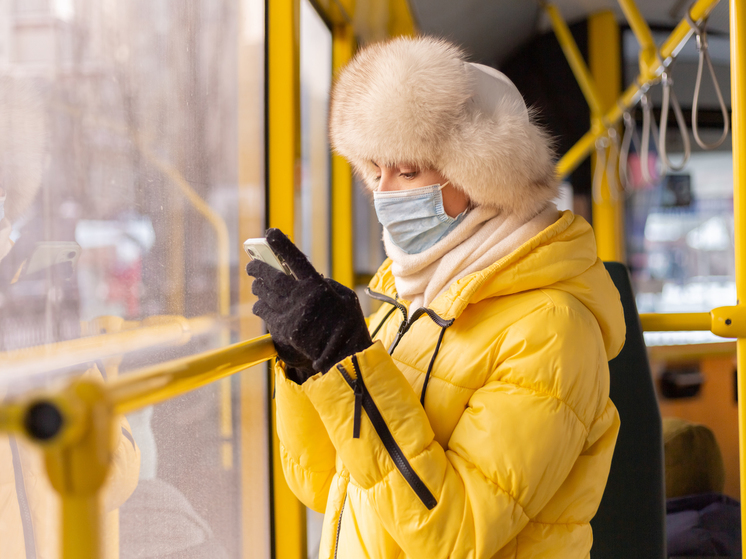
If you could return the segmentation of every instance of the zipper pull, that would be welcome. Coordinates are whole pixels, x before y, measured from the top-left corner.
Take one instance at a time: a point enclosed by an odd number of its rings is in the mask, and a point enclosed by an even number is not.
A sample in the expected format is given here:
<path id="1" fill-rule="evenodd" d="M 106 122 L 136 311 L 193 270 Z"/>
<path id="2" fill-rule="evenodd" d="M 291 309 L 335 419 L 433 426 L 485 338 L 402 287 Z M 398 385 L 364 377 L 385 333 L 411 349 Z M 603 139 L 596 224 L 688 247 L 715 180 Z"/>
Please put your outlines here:
<path id="1" fill-rule="evenodd" d="M 397 346 L 402 337 L 408 328 L 408 324 L 406 319 L 402 321 L 402 322 L 393 341 L 388 349 L 388 353 L 391 355 Z"/>
<path id="2" fill-rule="evenodd" d="M 363 384 L 359 378 L 355 378 L 354 395 L 355 400 L 354 403 L 353 432 L 353 438 L 358 439 L 360 438 L 361 417 L 362 411 L 363 388 Z"/>

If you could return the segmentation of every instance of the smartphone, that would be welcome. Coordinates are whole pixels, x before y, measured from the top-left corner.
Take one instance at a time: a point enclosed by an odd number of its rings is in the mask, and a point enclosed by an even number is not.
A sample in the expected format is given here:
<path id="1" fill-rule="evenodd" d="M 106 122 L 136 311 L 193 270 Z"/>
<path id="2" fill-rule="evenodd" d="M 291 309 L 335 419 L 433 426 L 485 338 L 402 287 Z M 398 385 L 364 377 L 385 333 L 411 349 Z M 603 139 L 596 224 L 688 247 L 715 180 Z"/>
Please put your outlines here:
<path id="1" fill-rule="evenodd" d="M 67 262 L 70 262 L 74 270 L 81 252 L 81 248 L 79 244 L 73 241 L 52 241 L 48 242 L 40 242 L 36 243 L 33 252 L 29 258 L 23 271 L 23 275 L 30 275 L 55 265 Z"/>
<path id="2" fill-rule="evenodd" d="M 297 279 L 295 275 L 282 258 L 273 251 L 265 238 L 252 238 L 244 241 L 244 249 L 250 258 L 260 260 L 268 264 L 278 270 Z"/>

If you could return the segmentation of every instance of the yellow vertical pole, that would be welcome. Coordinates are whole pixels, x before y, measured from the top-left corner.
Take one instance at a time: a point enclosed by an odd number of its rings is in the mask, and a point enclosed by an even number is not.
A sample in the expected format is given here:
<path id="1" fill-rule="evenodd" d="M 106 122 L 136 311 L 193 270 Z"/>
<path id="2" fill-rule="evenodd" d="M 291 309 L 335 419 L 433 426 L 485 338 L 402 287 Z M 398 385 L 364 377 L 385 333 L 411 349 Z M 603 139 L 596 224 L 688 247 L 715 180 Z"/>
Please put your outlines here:
<path id="1" fill-rule="evenodd" d="M 590 16 L 588 26 L 589 64 L 603 111 L 608 111 L 615 103 L 621 92 L 621 61 L 619 28 L 614 15 L 610 10 Z M 623 214 L 623 197 L 618 191 L 612 194 L 608 177 L 604 174 L 599 200 L 593 199 L 593 227 L 595 232 L 599 257 L 603 260 L 625 262 Z M 596 157 L 593 153 L 592 164 L 595 176 Z M 607 149 L 607 159 L 610 153 L 614 152 Z M 618 184 L 618 175 L 615 182 Z"/>
<path id="2" fill-rule="evenodd" d="M 283 230 L 289 237 L 293 239 L 295 221 L 294 202 L 300 169 L 300 108 L 299 93 L 300 89 L 299 54 L 299 0 L 273 0 L 267 3 L 268 19 L 267 37 L 268 63 L 268 183 L 269 225 Z"/>
<path id="3" fill-rule="evenodd" d="M 98 559 L 103 556 L 102 537 L 103 518 L 100 503 L 100 493 L 107 476 L 112 457 L 114 428 L 111 407 L 107 401 L 103 384 L 86 381 L 80 381 L 72 386 L 66 395 L 68 401 L 76 407 L 78 415 L 73 427 L 68 427 L 68 440 L 44 448 L 46 469 L 52 486 L 61 498 L 61 559 Z"/>
<path id="4" fill-rule="evenodd" d="M 746 239 L 746 0 L 730 0 L 730 47 L 732 130 L 732 147 L 734 179 L 734 212 L 735 264 L 737 295 L 739 305 L 746 301 L 746 257 L 744 243 Z M 746 338 L 739 338 L 737 342 L 737 360 L 740 484 L 741 502 L 746 498 L 746 378 Z M 746 533 L 746 510 L 742 508 L 742 533 Z"/>
<path id="5" fill-rule="evenodd" d="M 267 16 L 268 104 L 268 183 L 269 227 L 278 227 L 290 237 L 294 236 L 294 204 L 296 187 L 299 183 L 300 147 L 300 125 L 299 16 L 299 0 L 273 0 L 266 3 Z M 306 533 L 305 508 L 290 490 L 285 480 L 280 459 L 279 444 L 273 419 L 271 430 L 273 443 L 272 464 L 273 546 L 275 559 L 301 559 L 306 557 Z M 274 398 L 272 404 L 272 418 L 276 417 Z"/>
<path id="6" fill-rule="evenodd" d="M 332 275 L 336 281 L 351 288 L 354 288 L 354 259 L 353 188 L 352 171 L 348 162 L 341 156 L 333 153 L 332 158 Z M 336 77 L 338 71 L 350 61 L 354 48 L 354 34 L 351 24 L 336 24 L 332 30 L 332 61 L 333 75 Z"/>
<path id="7" fill-rule="evenodd" d="M 400 36 L 413 36 L 416 32 L 416 25 L 409 5 L 406 0 L 389 0 L 388 5 L 388 9 L 389 15 L 388 19 L 387 32 L 390 37 Z"/>

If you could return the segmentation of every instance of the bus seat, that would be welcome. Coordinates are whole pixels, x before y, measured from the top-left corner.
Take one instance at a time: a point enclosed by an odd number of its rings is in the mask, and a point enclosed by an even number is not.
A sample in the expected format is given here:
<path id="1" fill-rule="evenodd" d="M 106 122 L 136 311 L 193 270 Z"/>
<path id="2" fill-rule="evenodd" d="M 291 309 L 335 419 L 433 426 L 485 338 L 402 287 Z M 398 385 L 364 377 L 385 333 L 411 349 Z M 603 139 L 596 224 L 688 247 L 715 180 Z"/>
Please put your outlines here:
<path id="1" fill-rule="evenodd" d="M 661 418 L 649 365 L 639 317 L 627 268 L 621 263 L 606 261 L 605 265 L 620 294 L 626 322 L 626 342 L 620 354 L 609 362 L 610 374 L 610 396 L 620 414 L 621 426 L 613 457 L 607 485 L 597 513 L 591 523 L 594 541 L 590 556 L 594 559 L 666 559 L 664 465 Z"/>

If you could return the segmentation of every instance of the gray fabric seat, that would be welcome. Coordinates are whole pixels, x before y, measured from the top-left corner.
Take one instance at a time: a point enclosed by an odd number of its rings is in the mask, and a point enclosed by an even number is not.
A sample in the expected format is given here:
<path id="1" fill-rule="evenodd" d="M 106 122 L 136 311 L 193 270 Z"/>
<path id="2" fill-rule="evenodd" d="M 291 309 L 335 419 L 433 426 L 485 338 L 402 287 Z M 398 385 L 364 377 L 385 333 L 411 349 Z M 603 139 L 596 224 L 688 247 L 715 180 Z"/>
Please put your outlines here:
<path id="1" fill-rule="evenodd" d="M 627 268 L 622 263 L 606 262 L 606 267 L 620 294 L 624 310 L 627 332 L 625 345 L 620 354 L 610 362 L 610 395 L 621 416 L 621 427 L 613 458 L 608 482 L 597 514 L 592 522 L 594 541 L 590 556 L 594 559 L 662 559 L 666 558 L 664 466 L 661 419 L 652 379 L 640 322 Z"/>

